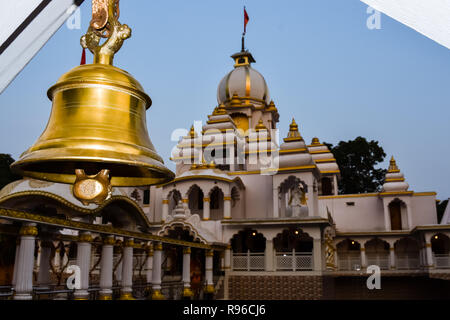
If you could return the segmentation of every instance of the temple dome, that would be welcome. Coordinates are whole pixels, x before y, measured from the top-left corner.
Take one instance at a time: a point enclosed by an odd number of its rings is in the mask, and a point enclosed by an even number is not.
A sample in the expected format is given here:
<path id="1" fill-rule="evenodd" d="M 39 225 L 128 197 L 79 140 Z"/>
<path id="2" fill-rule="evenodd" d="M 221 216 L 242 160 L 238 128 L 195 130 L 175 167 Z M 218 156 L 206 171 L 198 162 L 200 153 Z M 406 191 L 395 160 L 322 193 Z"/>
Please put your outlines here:
<path id="1" fill-rule="evenodd" d="M 225 76 L 219 83 L 217 94 L 217 99 L 219 104 L 225 103 L 231 99 L 234 94 L 241 98 L 252 98 L 252 99 L 264 101 L 264 103 L 269 104 L 270 100 L 269 91 L 264 77 L 257 71 L 251 67 L 251 63 L 256 61 L 248 51 L 242 51 L 231 56 L 235 61 L 234 69 Z"/>

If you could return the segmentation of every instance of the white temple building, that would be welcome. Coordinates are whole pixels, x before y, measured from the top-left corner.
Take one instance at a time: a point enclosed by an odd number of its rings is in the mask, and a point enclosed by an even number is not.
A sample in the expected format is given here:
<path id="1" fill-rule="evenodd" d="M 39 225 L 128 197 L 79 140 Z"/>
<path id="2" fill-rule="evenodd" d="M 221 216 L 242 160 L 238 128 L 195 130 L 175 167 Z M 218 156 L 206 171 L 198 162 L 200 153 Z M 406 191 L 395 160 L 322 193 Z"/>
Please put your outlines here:
<path id="1" fill-rule="evenodd" d="M 267 299 L 284 298 L 315 299 L 327 296 L 326 279 L 344 276 L 365 276 L 365 267 L 377 264 L 383 272 L 395 277 L 417 275 L 433 278 L 450 279 L 450 224 L 437 221 L 435 192 L 418 192 L 409 190 L 409 186 L 392 156 L 382 192 L 362 194 L 338 194 L 339 168 L 330 150 L 315 137 L 308 145 L 293 118 L 288 135 L 279 146 L 276 132 L 279 112 L 269 94 L 268 86 L 263 76 L 251 66 L 256 61 L 250 52 L 242 51 L 233 55 L 234 67 L 219 83 L 217 94 L 218 105 L 209 117 L 201 132 L 195 132 L 193 127 L 174 149 L 171 159 L 176 162 L 176 178 L 169 183 L 149 188 L 145 208 L 152 225 L 152 231 L 160 235 L 169 235 L 170 230 L 187 230 L 198 241 L 211 244 L 220 243 L 228 246 L 220 261 L 224 274 L 224 298 Z M 185 216 L 175 216 L 181 207 Z"/>

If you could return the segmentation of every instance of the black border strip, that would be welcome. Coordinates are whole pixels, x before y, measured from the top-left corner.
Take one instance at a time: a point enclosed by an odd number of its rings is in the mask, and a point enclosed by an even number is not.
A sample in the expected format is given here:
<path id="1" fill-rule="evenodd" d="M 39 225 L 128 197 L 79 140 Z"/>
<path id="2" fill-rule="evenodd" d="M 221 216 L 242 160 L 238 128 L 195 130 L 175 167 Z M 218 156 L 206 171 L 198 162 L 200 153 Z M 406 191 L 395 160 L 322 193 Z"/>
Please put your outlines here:
<path id="1" fill-rule="evenodd" d="M 52 0 L 43 0 L 29 15 L 17 28 L 5 41 L 0 47 L 0 56 L 15 40 L 31 23 L 47 6 Z M 84 0 L 75 0 L 74 3 L 79 7 Z"/>

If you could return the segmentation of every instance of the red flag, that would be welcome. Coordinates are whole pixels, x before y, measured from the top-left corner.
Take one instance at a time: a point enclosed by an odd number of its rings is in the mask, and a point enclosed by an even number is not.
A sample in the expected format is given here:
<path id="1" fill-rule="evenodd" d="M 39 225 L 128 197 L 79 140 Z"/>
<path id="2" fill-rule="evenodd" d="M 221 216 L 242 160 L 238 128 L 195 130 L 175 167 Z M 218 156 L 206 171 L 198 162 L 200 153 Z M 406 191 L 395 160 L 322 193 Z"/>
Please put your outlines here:
<path id="1" fill-rule="evenodd" d="M 246 33 L 246 26 L 249 21 L 249 17 L 245 8 L 244 6 L 244 33 Z"/>
<path id="2" fill-rule="evenodd" d="M 81 60 L 80 65 L 82 65 L 86 64 L 86 57 L 85 48 L 83 48 Z"/>

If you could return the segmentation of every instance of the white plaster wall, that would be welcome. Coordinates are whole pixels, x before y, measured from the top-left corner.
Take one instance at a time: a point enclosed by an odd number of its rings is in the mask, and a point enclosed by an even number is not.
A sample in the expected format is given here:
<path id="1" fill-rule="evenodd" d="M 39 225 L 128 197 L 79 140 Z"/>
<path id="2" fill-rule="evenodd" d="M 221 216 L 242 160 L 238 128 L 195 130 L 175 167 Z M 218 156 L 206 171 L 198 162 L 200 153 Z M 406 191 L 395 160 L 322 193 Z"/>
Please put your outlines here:
<path id="1" fill-rule="evenodd" d="M 240 177 L 246 187 L 245 192 L 245 218 L 264 218 L 271 217 L 272 213 L 272 176 L 268 175 L 263 175 L 255 174 L 253 175 L 241 175 Z"/>
<path id="2" fill-rule="evenodd" d="M 326 212 L 326 206 L 329 209 L 336 224 L 337 229 L 342 232 L 359 231 L 385 231 L 383 204 L 381 199 L 376 196 L 370 196 L 368 197 L 349 197 L 343 198 L 319 199 L 319 212 Z M 354 202 L 355 206 L 348 206 L 346 202 Z"/>
<path id="3" fill-rule="evenodd" d="M 411 214 L 412 218 L 412 228 L 419 225 L 436 224 L 438 223 L 437 219 L 436 206 L 436 199 L 434 195 L 432 196 L 413 196 L 411 200 L 412 208 Z"/>

